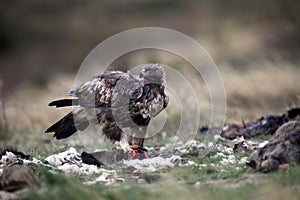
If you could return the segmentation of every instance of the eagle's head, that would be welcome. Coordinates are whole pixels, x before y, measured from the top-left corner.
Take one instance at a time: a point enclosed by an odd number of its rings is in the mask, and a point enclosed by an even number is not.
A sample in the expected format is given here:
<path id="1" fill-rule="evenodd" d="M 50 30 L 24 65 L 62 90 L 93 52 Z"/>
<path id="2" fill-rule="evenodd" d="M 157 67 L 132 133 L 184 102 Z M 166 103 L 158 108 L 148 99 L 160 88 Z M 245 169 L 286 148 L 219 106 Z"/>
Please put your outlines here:
<path id="1" fill-rule="evenodd" d="M 145 84 L 153 83 L 160 84 L 164 84 L 165 82 L 165 73 L 162 67 L 157 64 L 147 64 L 141 69 L 140 74 L 140 78 L 143 79 Z"/>

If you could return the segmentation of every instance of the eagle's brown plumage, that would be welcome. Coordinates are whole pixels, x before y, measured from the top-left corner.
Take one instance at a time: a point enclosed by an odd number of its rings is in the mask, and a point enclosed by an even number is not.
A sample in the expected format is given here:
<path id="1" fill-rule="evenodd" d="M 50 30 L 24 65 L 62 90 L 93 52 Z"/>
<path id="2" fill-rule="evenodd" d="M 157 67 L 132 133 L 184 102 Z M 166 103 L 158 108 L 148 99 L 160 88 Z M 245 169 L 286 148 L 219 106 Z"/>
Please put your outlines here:
<path id="1" fill-rule="evenodd" d="M 128 140 L 128 144 L 143 146 L 143 142 L 147 127 L 151 119 L 161 112 L 168 104 L 169 98 L 165 91 L 165 74 L 162 67 L 157 64 L 147 64 L 142 68 L 139 78 L 127 73 L 117 70 L 108 70 L 99 75 L 95 76 L 92 80 L 83 83 L 77 87 L 73 88 L 67 95 L 77 98 L 69 99 L 63 99 L 51 102 L 49 106 L 63 107 L 68 106 L 75 106 L 73 110 L 60 120 L 47 129 L 45 132 L 54 132 L 54 137 L 58 139 L 68 138 L 78 130 L 82 131 L 90 124 L 94 124 L 99 123 L 102 128 L 102 132 L 112 141 Z M 127 137 L 121 128 L 129 127 L 131 133 Z"/>

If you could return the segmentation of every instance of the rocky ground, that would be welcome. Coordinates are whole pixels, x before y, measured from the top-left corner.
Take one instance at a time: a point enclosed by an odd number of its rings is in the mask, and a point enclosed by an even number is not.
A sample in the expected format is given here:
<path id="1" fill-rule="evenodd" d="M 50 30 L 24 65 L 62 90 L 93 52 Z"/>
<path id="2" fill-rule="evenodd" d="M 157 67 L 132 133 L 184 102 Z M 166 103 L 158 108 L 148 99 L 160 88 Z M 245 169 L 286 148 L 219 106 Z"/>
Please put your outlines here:
<path id="1" fill-rule="evenodd" d="M 300 134 L 299 109 L 293 109 L 281 116 L 271 116 L 263 117 L 254 122 L 235 124 L 231 124 L 223 128 L 222 134 L 215 135 L 211 141 L 204 142 L 211 127 L 202 127 L 195 139 L 184 143 L 177 137 L 170 138 L 170 142 L 164 145 L 148 147 L 145 151 L 138 152 L 133 155 L 119 150 L 98 150 L 94 152 L 78 152 L 75 147 L 70 147 L 64 151 L 50 155 L 36 157 L 31 155 L 26 155 L 13 148 L 4 148 L 1 153 L 0 168 L 1 182 L 0 199 L 16 199 L 25 195 L 34 188 L 42 191 L 46 187 L 43 181 L 43 176 L 62 174 L 67 177 L 78 177 L 81 183 L 89 187 L 95 185 L 117 186 L 128 183 L 141 185 L 149 183 L 167 182 L 174 177 L 189 184 L 196 188 L 201 188 L 206 184 L 224 185 L 225 188 L 235 188 L 250 184 L 256 184 L 260 182 L 263 176 L 260 172 L 264 173 L 279 170 L 285 170 L 296 164 L 300 163 Z M 257 140 L 257 134 L 262 138 Z"/>

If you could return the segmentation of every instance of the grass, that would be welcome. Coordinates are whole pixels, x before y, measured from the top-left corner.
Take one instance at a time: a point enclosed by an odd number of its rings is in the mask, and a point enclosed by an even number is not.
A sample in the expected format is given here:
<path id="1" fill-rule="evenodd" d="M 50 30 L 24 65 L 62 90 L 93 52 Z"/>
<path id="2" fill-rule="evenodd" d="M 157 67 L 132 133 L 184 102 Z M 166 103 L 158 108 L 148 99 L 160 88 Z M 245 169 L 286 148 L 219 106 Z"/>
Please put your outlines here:
<path id="1" fill-rule="evenodd" d="M 280 185 L 284 187 L 292 185 L 300 185 L 300 167 L 295 165 L 291 165 L 288 169 L 279 171 L 277 173 L 273 173 L 271 179 L 279 183 Z"/>
<path id="2" fill-rule="evenodd" d="M 271 135 L 262 134 L 254 137 L 251 137 L 251 141 L 258 142 L 262 142 L 268 140 L 273 136 Z"/>
<path id="3" fill-rule="evenodd" d="M 159 173 L 164 177 L 160 180 L 150 184 L 146 183 L 142 184 L 136 183 L 132 178 L 132 174 L 128 174 L 121 172 L 122 166 L 108 166 L 104 168 L 117 170 L 119 175 L 129 180 L 114 186 L 107 186 L 100 183 L 93 185 L 84 185 L 83 182 L 97 176 L 95 175 L 86 176 L 73 174 L 67 175 L 60 172 L 52 173 L 46 167 L 34 167 L 34 172 L 41 184 L 40 188 L 30 188 L 21 199 L 77 199 L 131 199 L 135 198 L 152 199 L 246 199 L 255 199 L 274 198 L 274 193 L 280 197 L 288 196 L 291 199 L 297 199 L 300 192 L 300 166 L 291 166 L 287 169 L 271 173 L 267 175 L 253 174 L 251 168 L 245 166 L 245 164 L 234 164 L 220 167 L 219 163 L 223 158 L 214 156 L 219 152 L 213 148 L 205 157 L 198 157 L 203 154 L 197 150 L 182 155 L 182 157 L 187 157 L 198 164 L 210 164 L 205 167 L 200 168 L 195 166 L 178 167 Z M 49 155 L 60 152 L 68 147 L 68 145 L 58 145 L 52 146 L 51 143 L 44 146 L 31 146 L 28 144 L 40 143 L 40 140 L 19 146 L 17 147 L 25 153 L 32 155 L 38 158 L 44 158 Z M 165 138 L 157 143 L 157 138 L 147 140 L 147 146 L 158 144 L 162 146 L 169 142 L 169 138 Z M 252 151 L 242 151 L 235 153 L 236 160 L 248 156 Z M 21 133 L 21 130 L 16 130 L 6 142 L 14 143 L 17 135 Z M 260 142 L 266 140 L 270 137 L 262 135 L 251 139 Z M 195 139 L 203 140 L 204 135 L 199 135 Z M 82 151 L 83 147 L 77 146 L 78 151 Z M 19 137 L 24 137 L 24 135 L 19 135 Z M 20 142 L 22 138 L 17 139 Z"/>
<path id="4" fill-rule="evenodd" d="M 224 187 L 220 185 L 211 184 L 204 186 L 204 189 L 211 194 L 212 199 L 281 199 L 286 198 L 295 199 L 299 199 L 300 190 L 299 185 L 300 166 L 291 166 L 288 170 L 284 170 L 271 173 L 267 176 L 261 177 L 257 177 L 257 179 L 261 179 L 260 183 L 251 184 L 247 183 L 248 184 L 242 184 L 238 187 Z"/>
<path id="5" fill-rule="evenodd" d="M 221 199 L 219 200 L 226 199 L 255 199 L 256 197 L 255 193 L 253 193 L 253 190 L 256 190 L 260 187 L 258 186 L 251 185 L 247 184 L 249 185 L 245 185 L 239 188 L 230 189 L 222 188 L 223 187 L 209 185 L 205 187 L 205 188 L 211 196 L 211 199 Z"/>
<path id="6" fill-rule="evenodd" d="M 300 192 L 300 166 L 291 166 L 287 169 L 271 173 L 267 175 L 253 174 L 251 168 L 245 166 L 245 164 L 236 164 L 220 167 L 218 164 L 222 158 L 215 156 L 218 152 L 215 148 L 204 157 L 198 157 L 197 152 L 181 155 L 194 161 L 199 164 L 213 164 L 216 166 L 208 165 L 202 168 L 194 166 L 179 167 L 159 173 L 164 177 L 160 180 L 149 184 L 148 183 L 140 184 L 131 179 L 132 175 L 121 172 L 121 166 L 109 166 L 104 168 L 117 170 L 119 175 L 126 178 L 127 181 L 114 186 L 108 186 L 99 183 L 94 185 L 84 185 L 83 182 L 97 175 L 86 176 L 73 174 L 67 175 L 60 172 L 52 173 L 46 167 L 35 167 L 34 172 L 41 184 L 40 188 L 30 188 L 21 199 L 27 200 L 34 199 L 76 199 L 135 199 L 139 198 L 148 199 L 239 199 L 258 199 L 273 198 L 275 194 L 281 197 L 287 196 L 291 199 L 297 199 Z M 61 152 L 67 146 L 52 146 L 50 145 L 43 148 L 31 147 L 21 147 L 24 152 L 41 158 L 54 153 Z M 246 151 L 241 151 L 234 154 L 237 160 L 243 157 L 247 156 L 252 152 Z M 264 136 L 259 136 L 254 139 L 259 142 L 268 139 Z M 160 145 L 165 145 L 168 139 L 160 141 Z M 155 144 L 155 141 L 148 140 L 148 145 Z M 200 139 L 204 136 L 200 136 L 196 139 Z"/>
<path id="7" fill-rule="evenodd" d="M 0 123 L 0 140 L 4 140 L 8 139 L 9 134 L 7 134 L 8 131 L 4 128 L 3 124 Z"/>
<path id="8" fill-rule="evenodd" d="M 138 184 L 132 181 L 114 186 L 106 186 L 102 184 L 98 184 L 89 186 L 82 184 L 82 179 L 75 176 L 67 176 L 63 174 L 53 174 L 44 169 L 40 179 L 42 183 L 41 189 L 31 188 L 22 199 L 26 200 L 33 199 L 81 199 L 85 198 L 90 199 L 135 199 L 139 198 L 148 199 L 235 199 L 266 199 L 278 195 L 275 199 L 279 199 L 285 195 L 296 200 L 300 193 L 300 178 L 300 166 L 291 166 L 288 170 L 274 172 L 268 175 L 252 174 L 247 170 L 237 176 L 229 173 L 228 176 L 212 170 L 200 170 L 196 167 L 187 167 L 174 169 L 166 173 L 163 181 L 155 182 L 155 184 Z M 194 185 L 198 181 L 200 185 Z"/>
<path id="9" fill-rule="evenodd" d="M 168 171 L 162 172 L 163 178 L 159 181 L 149 184 L 139 184 L 129 177 L 133 175 L 120 172 L 119 175 L 125 177 L 127 181 L 114 186 L 106 186 L 102 184 L 88 185 L 84 185 L 82 182 L 92 177 L 92 176 L 65 175 L 60 172 L 56 174 L 50 173 L 47 169 L 43 167 L 35 171 L 41 184 L 41 188 L 31 188 L 22 199 L 66 199 L 134 199 L 138 198 L 149 199 L 239 199 L 241 198 L 246 199 L 260 198 L 259 194 L 270 196 L 272 192 L 263 188 L 261 182 L 248 181 L 247 175 L 256 176 L 251 173 L 252 170 L 244 165 L 240 164 L 233 165 L 221 168 L 216 165 L 222 160 L 218 157 L 214 157 L 218 151 L 213 149 L 204 158 L 200 158 L 186 154 L 188 156 L 198 164 L 215 164 L 217 167 L 209 166 L 204 168 L 200 168 L 195 166 L 177 167 Z M 300 185 L 300 166 L 292 166 L 288 170 L 275 172 L 266 177 L 262 177 L 258 176 L 257 178 L 269 183 L 268 187 L 284 187 L 288 188 L 296 185 Z M 50 149 L 37 150 L 35 153 L 32 148 L 32 153 L 37 154 L 50 154 L 54 151 Z M 235 154 L 237 159 L 249 155 L 250 152 L 242 151 Z M 121 170 L 118 166 L 109 166 L 108 169 Z M 294 189 L 288 194 L 293 195 L 297 194 L 297 189 Z M 235 169 L 239 166 L 239 170 Z M 250 179 L 257 179 L 253 177 Z M 253 193 L 254 190 L 258 192 Z"/>
<path id="10" fill-rule="evenodd" d="M 84 199 L 86 198 L 91 199 L 91 198 L 95 199 L 99 199 L 99 192 L 102 190 L 93 190 L 93 189 L 83 185 L 82 184 L 78 179 L 70 177 L 68 177 L 62 174 L 53 174 L 45 170 L 42 177 L 41 176 L 41 181 L 43 184 L 41 189 L 32 188 L 22 199 L 28 199 L 26 200 L 33 199 L 69 199 Z"/>

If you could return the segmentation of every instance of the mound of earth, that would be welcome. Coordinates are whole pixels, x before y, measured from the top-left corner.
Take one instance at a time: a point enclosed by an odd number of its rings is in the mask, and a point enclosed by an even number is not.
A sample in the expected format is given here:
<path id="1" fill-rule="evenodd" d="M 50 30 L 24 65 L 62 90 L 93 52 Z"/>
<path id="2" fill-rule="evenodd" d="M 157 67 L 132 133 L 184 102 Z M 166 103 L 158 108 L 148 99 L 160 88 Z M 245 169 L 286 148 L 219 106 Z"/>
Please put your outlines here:
<path id="1" fill-rule="evenodd" d="M 300 121 L 290 121 L 281 126 L 275 133 L 270 140 L 269 143 L 255 151 L 249 158 L 248 165 L 258 171 L 267 172 L 276 170 L 281 167 L 283 168 L 287 166 L 287 164 L 294 163 L 300 163 Z"/>
<path id="2" fill-rule="evenodd" d="M 287 122 L 291 121 L 300 120 L 300 108 L 294 108 L 289 110 L 281 115 L 274 115 L 264 116 L 260 118 L 255 121 L 251 122 L 233 123 L 228 125 L 224 127 L 222 131 L 221 136 L 228 139 L 234 139 L 238 137 L 242 136 L 245 138 L 249 138 L 260 135 L 273 135 L 280 126 Z"/>

